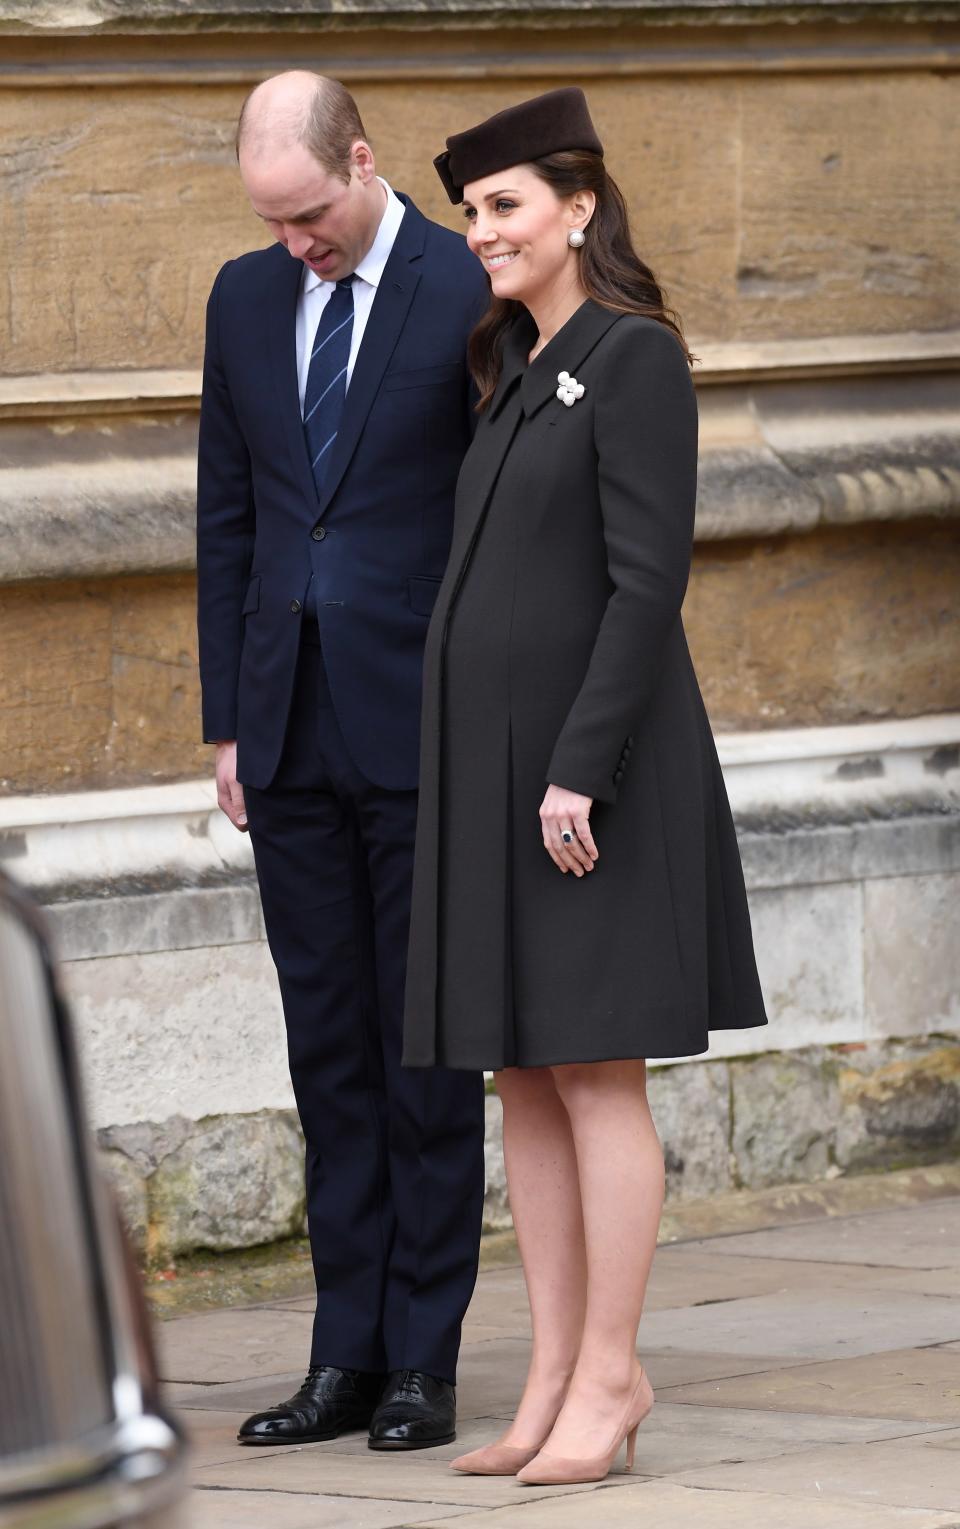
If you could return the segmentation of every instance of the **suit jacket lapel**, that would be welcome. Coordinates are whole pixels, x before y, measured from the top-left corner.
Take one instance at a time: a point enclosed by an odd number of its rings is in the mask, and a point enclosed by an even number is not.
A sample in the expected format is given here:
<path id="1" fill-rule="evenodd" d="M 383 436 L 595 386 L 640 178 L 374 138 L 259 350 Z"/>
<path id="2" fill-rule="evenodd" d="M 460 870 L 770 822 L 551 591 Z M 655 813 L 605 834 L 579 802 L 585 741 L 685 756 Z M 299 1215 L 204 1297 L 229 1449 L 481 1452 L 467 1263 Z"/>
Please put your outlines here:
<path id="1" fill-rule="evenodd" d="M 310 514 L 316 516 L 317 497 L 301 417 L 296 346 L 296 312 L 304 266 L 301 261 L 292 258 L 284 251 L 272 292 L 272 300 L 266 308 L 269 350 L 276 383 L 278 401 L 291 458 Z"/>
<path id="2" fill-rule="evenodd" d="M 394 245 L 381 276 L 348 388 L 340 427 L 332 451 L 319 508 L 322 515 L 336 491 L 353 455 L 383 376 L 399 338 L 420 278 L 415 262 L 422 256 L 425 239 L 425 220 L 409 200 L 403 197 L 406 209 Z"/>

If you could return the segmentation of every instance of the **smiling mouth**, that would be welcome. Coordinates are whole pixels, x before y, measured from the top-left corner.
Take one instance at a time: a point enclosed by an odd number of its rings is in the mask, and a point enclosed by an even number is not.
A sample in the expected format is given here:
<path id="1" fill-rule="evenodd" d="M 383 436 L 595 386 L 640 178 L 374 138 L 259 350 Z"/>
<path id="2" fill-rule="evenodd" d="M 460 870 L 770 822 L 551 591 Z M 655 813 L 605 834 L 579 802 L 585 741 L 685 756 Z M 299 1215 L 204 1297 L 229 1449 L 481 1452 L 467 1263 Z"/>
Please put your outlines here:
<path id="1" fill-rule="evenodd" d="M 484 257 L 484 261 L 488 269 L 492 271 L 500 269 L 513 262 L 517 257 L 519 250 L 505 253 Z"/>

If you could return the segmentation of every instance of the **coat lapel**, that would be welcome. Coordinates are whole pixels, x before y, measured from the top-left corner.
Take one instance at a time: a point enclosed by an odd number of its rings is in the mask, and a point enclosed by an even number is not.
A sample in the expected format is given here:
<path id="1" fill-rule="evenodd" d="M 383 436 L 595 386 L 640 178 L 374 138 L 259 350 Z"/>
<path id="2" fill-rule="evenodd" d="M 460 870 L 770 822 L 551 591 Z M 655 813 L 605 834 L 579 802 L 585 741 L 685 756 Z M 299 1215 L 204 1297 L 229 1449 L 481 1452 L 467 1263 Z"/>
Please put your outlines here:
<path id="1" fill-rule="evenodd" d="M 481 422 L 458 486 L 457 513 L 450 565 L 458 569 L 457 585 L 468 560 L 504 460 L 521 420 L 530 418 L 557 396 L 557 374 L 564 369 L 573 375 L 619 315 L 587 299 L 531 364 L 527 359 L 538 334 L 530 314 L 522 312 L 504 337 L 502 370 L 495 393 Z M 557 400 L 556 408 L 566 407 Z"/>
<path id="2" fill-rule="evenodd" d="M 573 376 L 599 341 L 620 315 L 599 305 L 591 299 L 587 299 L 550 341 L 525 371 L 522 382 L 522 399 L 525 417 L 530 418 L 545 404 L 556 397 L 559 372 L 566 371 Z"/>
<path id="3" fill-rule="evenodd" d="M 424 218 L 407 198 L 401 198 L 405 204 L 405 212 L 392 250 L 383 271 L 367 322 L 348 390 L 339 431 L 332 452 L 319 507 L 320 515 L 326 510 L 351 460 L 386 369 L 401 333 L 420 278 L 416 263 L 423 254 L 426 225 Z"/>

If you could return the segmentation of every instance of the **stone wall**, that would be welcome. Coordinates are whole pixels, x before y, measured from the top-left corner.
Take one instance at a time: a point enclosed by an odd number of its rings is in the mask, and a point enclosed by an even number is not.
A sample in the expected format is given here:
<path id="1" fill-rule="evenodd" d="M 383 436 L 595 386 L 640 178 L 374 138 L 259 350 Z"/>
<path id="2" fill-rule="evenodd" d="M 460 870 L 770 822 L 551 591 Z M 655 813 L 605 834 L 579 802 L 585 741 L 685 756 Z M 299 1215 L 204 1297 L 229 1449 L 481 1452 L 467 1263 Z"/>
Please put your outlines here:
<path id="1" fill-rule="evenodd" d="M 957 1150 L 960 983 L 954 909 L 960 904 L 960 619 L 956 600 L 960 503 L 960 244 L 960 33 L 955 4 L 926 0 L 378 0 L 0 0 L 0 193 L 4 370 L 0 386 L 0 857 L 48 906 L 78 1017 L 94 1117 L 139 1244 L 156 1261 L 195 1246 L 232 1247 L 291 1234 L 303 1225 L 299 1153 L 277 998 L 244 841 L 217 814 L 199 731 L 193 601 L 194 471 L 204 299 L 220 263 L 264 239 L 239 187 L 232 144 L 237 108 L 250 86 L 281 67 L 321 67 L 355 90 L 383 172 L 430 216 L 460 227 L 429 165 L 447 134 L 522 96 L 573 80 L 583 85 L 630 206 L 638 245 L 665 284 L 696 354 L 702 457 L 694 569 L 684 614 L 738 818 L 771 1029 L 718 1036 L 709 1058 L 654 1068 L 652 1091 L 673 1194 L 689 1195 L 923 1160 Z M 500 1226 L 506 1213 L 492 1100 L 487 1221 Z"/>
<path id="2" fill-rule="evenodd" d="M 919 1163 L 955 1154 L 960 1141 L 960 944 L 955 936 L 960 873 L 960 717 L 940 717 L 878 725 L 720 736 L 720 751 L 737 820 L 769 1028 L 717 1033 L 708 1058 L 652 1065 L 651 1099 L 666 1153 L 670 1195 L 686 1197 Z M 140 1248 L 160 1263 L 196 1247 L 231 1248 L 290 1235 L 303 1228 L 302 1151 L 286 1069 L 282 1019 L 245 837 L 235 834 L 217 810 L 209 782 L 0 802 L 0 843 L 45 906 L 79 1032 L 92 1118 Z M 507 1224 L 497 1101 L 489 1100 L 487 1223 L 493 1229 Z"/>
<path id="3" fill-rule="evenodd" d="M 955 1032 L 914 1039 L 855 1043 L 651 1068 L 649 1098 L 665 1155 L 668 1201 L 705 1198 L 739 1188 L 759 1188 L 942 1161 L 960 1153 L 960 1049 Z M 294 1110 L 265 1110 L 250 1114 L 227 1114 L 103 1128 L 99 1133 L 100 1157 L 138 1251 L 151 1264 L 165 1264 L 197 1249 L 229 1251 L 305 1234 L 303 1144 Z M 487 1099 L 485 1231 L 511 1227 L 502 1149 L 500 1101 L 493 1093 Z"/>

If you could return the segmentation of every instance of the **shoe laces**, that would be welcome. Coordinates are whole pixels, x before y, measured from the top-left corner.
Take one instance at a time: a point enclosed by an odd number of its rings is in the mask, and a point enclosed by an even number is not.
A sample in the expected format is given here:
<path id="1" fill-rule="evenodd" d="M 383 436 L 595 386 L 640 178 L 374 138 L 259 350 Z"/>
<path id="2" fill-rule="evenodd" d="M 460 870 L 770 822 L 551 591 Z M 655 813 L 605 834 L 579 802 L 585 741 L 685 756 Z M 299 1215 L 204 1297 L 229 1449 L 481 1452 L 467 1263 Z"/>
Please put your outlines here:
<path id="1" fill-rule="evenodd" d="M 403 1396 L 421 1397 L 423 1393 L 421 1379 L 417 1371 L 410 1369 L 405 1369 L 401 1374 L 395 1393 L 396 1397 Z"/>

